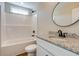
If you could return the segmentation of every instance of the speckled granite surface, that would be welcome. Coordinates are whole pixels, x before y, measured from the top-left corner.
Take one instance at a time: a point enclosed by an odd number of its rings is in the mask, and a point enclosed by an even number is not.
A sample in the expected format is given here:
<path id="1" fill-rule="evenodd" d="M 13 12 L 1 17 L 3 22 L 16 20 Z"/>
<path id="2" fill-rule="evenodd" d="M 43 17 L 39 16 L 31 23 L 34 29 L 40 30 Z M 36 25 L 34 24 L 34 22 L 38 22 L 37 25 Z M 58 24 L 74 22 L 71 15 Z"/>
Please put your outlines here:
<path id="1" fill-rule="evenodd" d="M 37 37 L 44 40 L 56 45 L 65 49 L 73 52 L 79 55 L 79 38 L 75 39 L 76 38 L 65 38 L 57 37 L 49 38 L 48 36 L 42 35 L 43 36 L 39 35 Z"/>

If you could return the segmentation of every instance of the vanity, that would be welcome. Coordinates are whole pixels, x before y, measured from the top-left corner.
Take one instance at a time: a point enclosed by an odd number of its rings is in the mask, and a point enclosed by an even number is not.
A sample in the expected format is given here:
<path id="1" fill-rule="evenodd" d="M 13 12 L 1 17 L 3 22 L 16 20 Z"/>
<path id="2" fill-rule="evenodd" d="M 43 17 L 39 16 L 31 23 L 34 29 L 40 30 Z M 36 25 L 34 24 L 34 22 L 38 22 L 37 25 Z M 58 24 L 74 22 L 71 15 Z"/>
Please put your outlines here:
<path id="1" fill-rule="evenodd" d="M 37 56 L 78 56 L 78 53 L 75 51 L 73 51 L 74 46 L 73 48 L 71 47 L 66 47 L 69 45 L 65 46 L 64 44 L 61 43 L 65 41 L 62 41 L 62 38 L 60 39 L 60 37 L 57 41 L 56 39 L 57 38 L 54 38 L 50 39 L 41 37 L 37 37 Z M 56 42 L 58 41 L 61 40 L 60 42 Z M 66 43 L 67 43 L 67 42 L 66 41 Z M 74 48 L 74 50 L 75 50 L 75 49 Z"/>

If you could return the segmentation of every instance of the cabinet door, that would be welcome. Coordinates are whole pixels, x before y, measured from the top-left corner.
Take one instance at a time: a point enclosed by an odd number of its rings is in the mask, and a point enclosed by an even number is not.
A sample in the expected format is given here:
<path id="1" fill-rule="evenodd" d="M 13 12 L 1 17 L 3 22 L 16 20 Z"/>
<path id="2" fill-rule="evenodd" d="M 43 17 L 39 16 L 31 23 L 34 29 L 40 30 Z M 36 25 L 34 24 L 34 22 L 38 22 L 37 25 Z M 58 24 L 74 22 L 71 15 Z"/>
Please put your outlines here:
<path id="1" fill-rule="evenodd" d="M 37 56 L 53 56 L 51 54 L 41 47 L 42 46 L 37 45 Z"/>
<path id="2" fill-rule="evenodd" d="M 37 44 L 38 45 L 40 46 L 52 54 L 56 56 L 78 56 L 78 55 L 72 52 L 58 46 L 50 43 L 47 41 L 42 40 L 44 39 L 39 39 L 38 37 Z"/>

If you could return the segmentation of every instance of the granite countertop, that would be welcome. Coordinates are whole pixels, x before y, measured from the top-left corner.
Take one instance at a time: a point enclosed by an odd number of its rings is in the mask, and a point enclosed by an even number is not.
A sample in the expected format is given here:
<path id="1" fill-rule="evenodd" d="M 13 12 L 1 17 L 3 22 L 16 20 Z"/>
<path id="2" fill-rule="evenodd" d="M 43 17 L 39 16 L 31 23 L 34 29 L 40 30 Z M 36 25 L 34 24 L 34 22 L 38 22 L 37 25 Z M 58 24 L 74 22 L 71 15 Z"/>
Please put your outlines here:
<path id="1" fill-rule="evenodd" d="M 56 45 L 63 48 L 75 53 L 79 55 L 79 38 L 67 38 L 55 37 L 50 38 L 46 35 L 37 35 L 37 37 L 44 40 Z"/>

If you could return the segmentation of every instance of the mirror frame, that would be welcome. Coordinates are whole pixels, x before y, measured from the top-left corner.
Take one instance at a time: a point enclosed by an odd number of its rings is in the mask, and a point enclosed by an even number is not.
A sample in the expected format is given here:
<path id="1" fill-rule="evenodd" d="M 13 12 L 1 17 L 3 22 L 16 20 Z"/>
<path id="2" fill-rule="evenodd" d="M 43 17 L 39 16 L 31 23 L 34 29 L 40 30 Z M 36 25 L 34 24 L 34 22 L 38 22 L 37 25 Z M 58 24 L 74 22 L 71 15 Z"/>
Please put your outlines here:
<path id="1" fill-rule="evenodd" d="M 53 9 L 52 15 L 52 19 L 53 23 L 57 25 L 58 26 L 63 27 L 67 27 L 73 25 L 79 21 L 79 19 L 73 23 L 70 24 L 65 26 L 59 25 L 53 20 L 53 17 L 56 7 L 61 3 L 63 2 L 57 2 L 57 3 Z"/>

